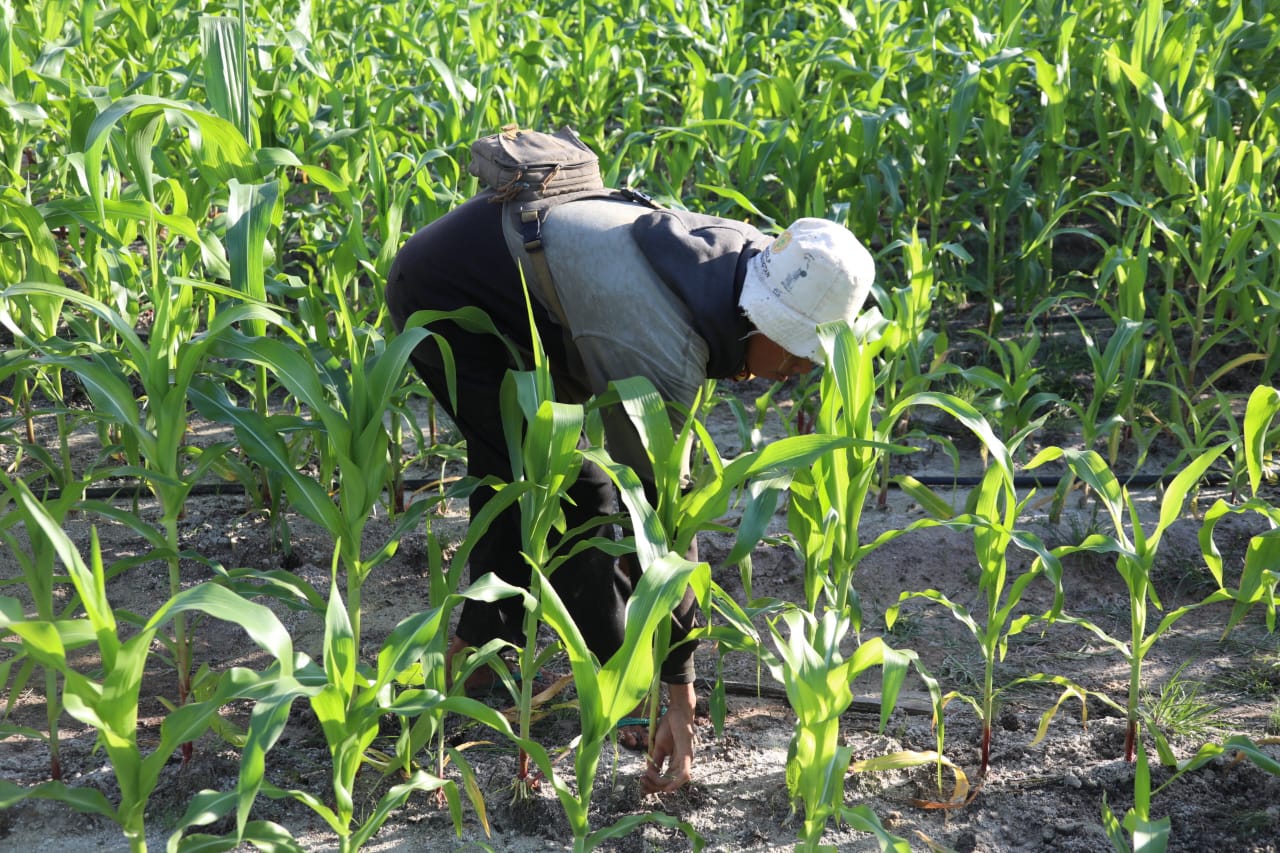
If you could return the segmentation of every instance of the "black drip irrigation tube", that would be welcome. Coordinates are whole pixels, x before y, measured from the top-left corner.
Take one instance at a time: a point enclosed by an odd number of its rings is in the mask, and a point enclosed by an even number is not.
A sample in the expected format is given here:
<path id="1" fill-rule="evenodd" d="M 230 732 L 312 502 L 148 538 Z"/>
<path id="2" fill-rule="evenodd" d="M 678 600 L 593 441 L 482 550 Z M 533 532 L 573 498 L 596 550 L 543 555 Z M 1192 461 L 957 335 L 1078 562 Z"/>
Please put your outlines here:
<path id="1" fill-rule="evenodd" d="M 1117 481 L 1121 486 L 1133 488 L 1148 488 L 1166 485 L 1175 478 L 1177 474 L 1132 474 L 1115 476 Z M 1066 479 L 1071 479 L 1078 483 L 1082 482 L 1079 478 L 1066 474 L 1044 476 L 1028 475 L 1015 475 L 1013 479 L 1014 488 L 1056 488 Z M 949 477 L 936 475 L 916 477 L 912 478 L 925 486 L 934 486 L 975 487 L 981 484 L 983 476 L 963 476 Z M 1199 482 L 1203 485 L 1225 485 L 1229 483 L 1229 478 L 1226 474 L 1211 472 L 1203 476 Z"/>
<path id="2" fill-rule="evenodd" d="M 139 481 L 129 480 L 116 485 L 90 487 L 84 490 L 83 498 L 95 500 L 135 500 L 144 499 L 152 496 L 148 487 Z M 192 486 L 187 493 L 187 497 L 236 496 L 244 496 L 248 491 L 242 483 L 199 483 Z M 401 484 L 406 491 L 416 491 L 423 489 L 436 487 L 452 482 L 455 478 L 435 479 L 407 479 Z M 46 500 L 57 500 L 62 494 L 61 489 L 53 489 L 38 495 Z"/>
<path id="3" fill-rule="evenodd" d="M 137 500 L 150 497 L 149 487 L 137 481 L 126 481 L 118 485 L 90 487 L 84 491 L 84 498 L 96 500 Z M 971 488 L 981 484 L 983 477 L 972 475 L 945 476 L 939 475 L 912 476 L 915 482 L 931 487 Z M 239 483 L 200 483 L 191 487 L 187 497 L 238 496 L 246 495 L 246 487 Z M 1150 488 L 1169 484 L 1176 474 L 1133 474 L 1115 477 L 1121 485 L 1130 488 Z M 1043 476 L 1029 475 L 1015 475 L 1013 485 L 1018 489 L 1041 488 L 1057 488 L 1069 474 Z M 456 478 L 437 479 L 406 479 L 401 483 L 405 491 L 412 492 L 440 486 Z M 1210 472 L 1201 479 L 1201 485 L 1218 486 L 1229 484 L 1229 479 L 1226 474 Z M 61 490 L 54 489 L 42 495 L 47 500 L 54 500 L 61 496 Z M 891 478 L 890 487 L 899 485 Z"/>

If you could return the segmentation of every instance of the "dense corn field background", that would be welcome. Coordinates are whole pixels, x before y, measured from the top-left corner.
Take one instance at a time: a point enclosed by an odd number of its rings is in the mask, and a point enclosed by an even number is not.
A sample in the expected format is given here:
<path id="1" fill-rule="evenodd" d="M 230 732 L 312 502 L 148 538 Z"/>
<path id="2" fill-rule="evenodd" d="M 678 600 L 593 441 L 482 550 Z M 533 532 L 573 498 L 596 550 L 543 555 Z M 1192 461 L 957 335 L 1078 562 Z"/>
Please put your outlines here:
<path id="1" fill-rule="evenodd" d="M 136 849 L 144 845 L 143 810 L 160 768 L 235 699 L 257 703 L 236 790 L 194 805 L 239 818 L 223 841 L 288 845 L 288 829 L 249 819 L 265 760 L 295 698 L 311 702 L 333 747 L 333 801 L 300 795 L 355 850 L 411 793 L 435 790 L 456 809 L 475 784 L 412 756 L 433 746 L 446 711 L 473 715 L 540 759 L 529 735 L 414 669 L 442 648 L 462 569 L 434 563 L 430 606 L 358 667 L 362 584 L 397 544 L 361 540 L 370 514 L 389 512 L 404 532 L 429 527 L 431 501 L 403 502 L 406 471 L 436 470 L 464 452 L 439 436 L 404 365 L 422 330 L 394 338 L 381 296 L 385 273 L 405 237 L 477 191 L 466 167 L 470 142 L 510 122 L 547 131 L 568 123 L 600 154 L 607 183 L 641 187 L 664 204 L 745 219 L 774 232 L 801 215 L 838 219 L 874 250 L 880 277 L 873 298 L 886 320 L 874 342 L 832 338 L 832 368 L 789 391 L 822 406 L 738 405 L 750 454 L 752 422 L 777 414 L 794 441 L 726 473 L 708 504 L 652 507 L 665 532 L 637 548 L 654 559 L 653 602 L 690 581 L 711 590 L 700 569 L 663 560 L 746 480 L 787 470 L 793 536 L 805 558 L 807 600 L 781 603 L 773 634 L 803 643 L 841 677 L 910 663 L 867 643 L 845 660 L 862 618 L 855 596 L 861 506 L 892 483 L 885 445 L 937 439 L 906 414 L 913 406 L 939 409 L 979 439 L 990 468 L 978 483 L 984 498 L 957 514 L 919 483 L 901 481 L 937 519 L 976 532 L 991 612 L 1017 605 L 1000 554 L 1016 545 L 1051 582 L 1071 549 L 1115 554 L 1131 596 L 1129 754 L 1146 767 L 1136 705 L 1145 643 L 1166 629 L 1145 624 L 1158 536 L 1206 481 L 1225 486 L 1229 497 L 1207 513 L 1203 550 L 1230 628 L 1259 613 L 1275 628 L 1279 510 L 1267 499 L 1280 367 L 1280 18 L 1270 2 L 866 2 L 226 3 L 0 1 L 0 485 L 0 532 L 21 568 L 0 597 L 0 679 L 10 699 L 34 685 L 49 699 L 44 729 L 8 725 L 13 736 L 50 742 L 49 783 L 0 785 L 0 804 L 46 795 L 117 820 Z M 194 490 L 235 483 L 272 519 L 286 567 L 291 513 L 334 534 L 333 584 L 312 589 L 273 567 L 239 570 L 185 589 L 178 523 Z M 829 719 L 800 710 L 790 794 L 805 815 L 801 846 L 817 845 L 831 816 L 892 841 L 873 813 L 845 807 L 824 783 L 848 768 Z M 72 547 L 63 530 L 70 517 L 132 524 L 150 559 L 167 562 L 171 596 L 151 613 L 116 614 L 105 585 L 132 567 Z M 1103 532 L 1056 550 L 1020 532 L 1015 471 L 1055 470 L 1058 509 L 1073 486 L 1092 495 L 1109 520 Z M 64 713 L 98 729 L 122 787 L 115 802 L 60 787 L 56 729 Z M 207 673 L 189 657 L 193 613 L 238 623 L 273 661 L 263 671 Z M 135 734 L 139 683 L 155 639 L 175 673 L 171 719 L 158 747 L 140 748 Z M 298 655 L 262 597 L 327 614 L 323 663 Z M 813 677 L 796 646 L 773 648 L 727 600 L 716 609 L 789 687 Z M 609 840 L 586 824 L 592 763 L 578 760 L 578 795 L 547 767 L 581 849 Z M 1235 513 L 1265 521 L 1242 565 L 1225 567 L 1213 544 L 1214 523 Z M 1121 485 L 1137 470 L 1168 484 L 1156 529 L 1142 532 Z M 361 766 L 404 772 L 374 815 L 353 815 L 349 795 Z M 158 501 L 154 522 L 94 496 L 125 483 Z M 407 723 L 388 760 L 367 751 L 383 714 Z M 584 709 L 583 755 L 617 722 Z M 201 443 L 190 428 L 199 421 L 234 429 L 235 441 Z M 1139 794 L 1129 827 L 1108 827 L 1120 844 L 1149 821 Z M 1247 737 L 1233 745 L 1273 773 L 1277 760 Z M 82 673 L 69 661 L 93 645 L 106 669 Z M 1068 432 L 1079 446 L 1027 453 Z M 579 695 L 594 663 L 574 659 Z M 993 660 L 1002 627 L 979 638 Z M 826 435 L 876 442 L 855 450 Z"/>

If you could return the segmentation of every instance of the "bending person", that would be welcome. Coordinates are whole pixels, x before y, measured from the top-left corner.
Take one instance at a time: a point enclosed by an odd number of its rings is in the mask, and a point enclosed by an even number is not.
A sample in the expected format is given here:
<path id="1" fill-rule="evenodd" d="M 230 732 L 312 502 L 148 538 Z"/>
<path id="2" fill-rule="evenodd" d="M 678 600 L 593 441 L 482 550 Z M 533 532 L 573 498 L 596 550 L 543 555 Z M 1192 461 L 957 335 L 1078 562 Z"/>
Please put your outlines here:
<path id="1" fill-rule="evenodd" d="M 663 398 L 686 412 L 706 379 L 754 376 L 777 379 L 808 372 L 822 356 L 815 326 L 840 319 L 853 324 L 871 288 L 875 269 L 869 253 L 847 229 L 824 219 L 800 218 L 774 240 L 742 222 L 646 205 L 621 198 L 576 200 L 550 207 L 541 226 L 542 244 L 560 305 L 551 305 L 534 281 L 535 272 L 527 253 L 504 237 L 503 208 L 487 190 L 416 232 L 399 252 L 388 275 L 386 302 L 398 330 L 415 311 L 479 307 L 520 351 L 532 352 L 521 270 L 534 297 L 534 320 L 549 361 L 558 400 L 580 402 L 605 391 L 611 381 L 640 375 L 650 380 Z M 512 479 L 499 409 L 499 388 L 511 364 L 507 350 L 488 335 L 470 332 L 453 323 L 439 323 L 431 331 L 449 341 L 456 367 L 456 406 L 449 412 L 466 442 L 468 475 Z M 694 642 L 681 642 L 695 624 L 698 608 L 690 590 L 673 613 L 672 650 L 660 672 L 668 693 L 668 710 L 657 728 L 642 786 L 649 793 L 678 789 L 691 778 L 694 753 Z M 593 548 L 561 564 L 551 578 L 593 653 L 603 662 L 621 646 L 626 604 L 639 572 L 635 559 L 617 560 Z M 490 571 L 510 584 L 528 587 L 529 570 L 522 560 L 518 508 L 512 507 L 495 520 L 471 554 L 472 580 Z M 448 654 L 498 638 L 523 643 L 522 606 L 516 598 L 493 602 L 465 601 Z M 586 463 L 564 506 L 568 530 L 617 510 L 613 483 L 600 468 Z M 635 430 L 620 411 L 606 413 L 606 438 L 611 456 L 636 470 L 653 499 L 652 472 Z M 448 384 L 439 349 L 429 337 L 415 351 L 412 364 L 438 400 L 448 408 Z M 619 729 L 619 741 L 633 750 L 646 747 L 644 729 Z M 469 500 L 473 519 L 494 493 L 478 489 Z M 583 535 L 612 535 L 611 530 L 595 529 Z"/>

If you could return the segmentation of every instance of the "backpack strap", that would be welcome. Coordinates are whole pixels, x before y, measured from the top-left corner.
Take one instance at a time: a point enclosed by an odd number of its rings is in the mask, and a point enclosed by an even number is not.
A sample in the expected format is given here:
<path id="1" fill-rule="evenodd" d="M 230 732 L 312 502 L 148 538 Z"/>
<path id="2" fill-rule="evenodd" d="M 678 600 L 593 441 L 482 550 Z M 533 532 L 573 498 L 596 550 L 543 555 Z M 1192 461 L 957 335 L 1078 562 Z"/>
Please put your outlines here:
<path id="1" fill-rule="evenodd" d="M 544 252 L 542 226 L 550 209 L 556 206 L 574 201 L 593 199 L 619 200 L 642 204 L 653 209 L 662 209 L 660 205 L 644 192 L 626 187 L 620 190 L 602 189 L 561 194 L 526 203 L 504 202 L 504 222 L 514 226 L 517 245 L 528 259 L 543 302 L 561 326 L 567 328 L 567 319 L 557 293 L 552 273 Z M 512 234 L 507 232 L 508 247 L 512 249 Z M 496 202 L 501 200 L 496 196 L 492 200 Z M 520 253 L 514 253 L 519 261 Z"/>
<path id="2" fill-rule="evenodd" d="M 554 285 L 554 280 L 543 249 L 541 229 L 547 211 L 529 207 L 521 207 L 518 212 L 520 227 L 520 234 L 524 250 L 532 265 L 535 280 L 540 289 L 547 308 L 563 327 L 567 327 L 567 320 Z"/>

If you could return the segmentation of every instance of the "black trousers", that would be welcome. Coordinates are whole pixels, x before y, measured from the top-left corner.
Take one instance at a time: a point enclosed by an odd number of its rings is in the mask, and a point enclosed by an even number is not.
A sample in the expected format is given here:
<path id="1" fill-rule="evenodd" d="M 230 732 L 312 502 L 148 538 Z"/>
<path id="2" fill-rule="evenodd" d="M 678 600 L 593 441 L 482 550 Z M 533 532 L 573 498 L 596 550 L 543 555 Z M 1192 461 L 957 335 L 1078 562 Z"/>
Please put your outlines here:
<path id="1" fill-rule="evenodd" d="M 501 237 L 500 207 L 474 199 L 416 233 L 398 255 L 388 275 L 387 306 L 396 328 L 401 331 L 408 317 L 417 310 L 451 311 L 468 305 L 484 309 L 501 332 L 523 352 L 531 351 L 531 339 L 519 275 Z M 426 339 L 412 355 L 412 365 L 439 402 L 446 408 L 467 443 L 467 474 L 479 478 L 491 475 L 507 483 L 513 478 L 500 413 L 499 392 L 506 372 L 514 367 L 505 345 L 490 334 L 466 330 L 452 321 L 431 324 L 433 335 L 445 338 L 453 354 L 456 379 L 456 405 L 451 405 L 445 363 L 436 340 Z M 614 655 L 625 635 L 625 605 L 639 577 L 635 559 L 618 560 L 597 549 L 586 549 L 560 565 L 550 578 L 592 652 L 602 661 Z M 528 588 L 530 576 L 522 557 L 519 507 L 509 507 L 495 519 L 471 552 L 469 571 L 472 581 L 490 571 L 509 584 Z M 458 638 L 477 646 L 497 637 L 523 645 L 523 607 L 517 598 L 493 602 L 465 601 L 456 631 Z M 618 500 L 614 484 L 603 470 L 588 461 L 569 490 L 564 507 L 567 529 L 572 530 L 617 512 Z M 688 589 L 673 615 L 672 643 L 676 645 L 661 668 L 666 683 L 692 682 L 694 643 L 682 642 L 697 620 L 697 603 Z M 557 352 L 563 353 L 562 330 L 539 308 L 534 315 L 550 357 L 558 394 L 578 403 L 578 378 L 556 374 Z M 473 520 L 493 496 L 493 490 L 482 486 L 469 497 Z M 603 521 L 584 529 L 583 537 L 616 537 L 614 526 Z"/>

